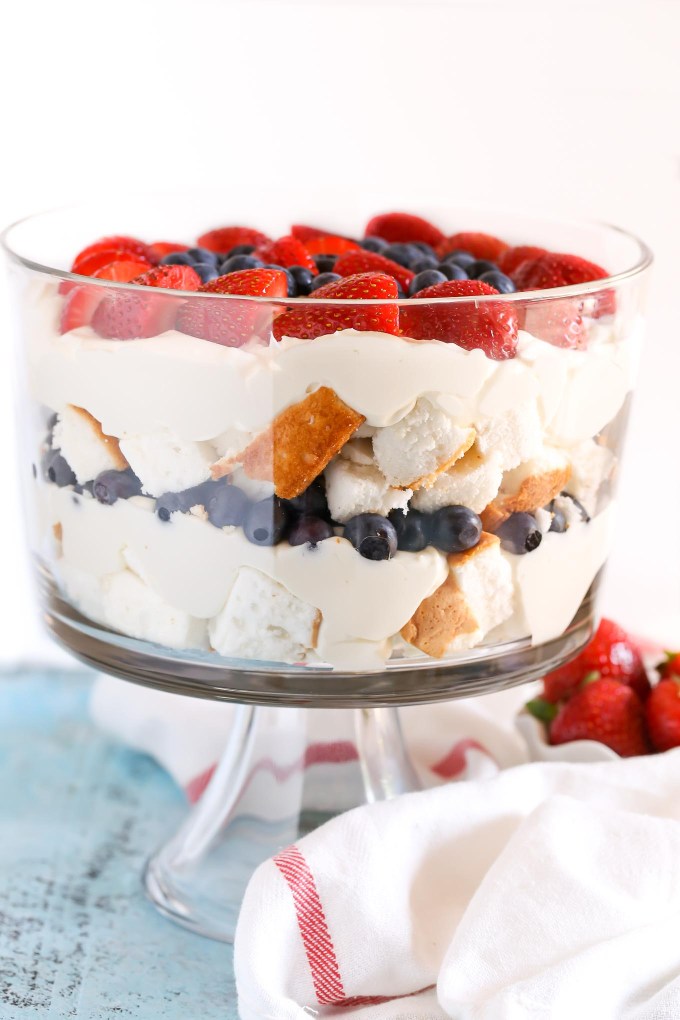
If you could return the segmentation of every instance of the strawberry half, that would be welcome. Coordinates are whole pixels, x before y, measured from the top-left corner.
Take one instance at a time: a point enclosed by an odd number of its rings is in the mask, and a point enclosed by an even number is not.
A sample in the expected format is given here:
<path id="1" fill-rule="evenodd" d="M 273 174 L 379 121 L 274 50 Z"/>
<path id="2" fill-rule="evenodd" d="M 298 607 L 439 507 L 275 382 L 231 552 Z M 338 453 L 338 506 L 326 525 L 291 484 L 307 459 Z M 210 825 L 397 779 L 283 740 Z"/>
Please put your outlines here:
<path id="1" fill-rule="evenodd" d="M 290 231 L 291 235 L 305 244 L 311 239 L 323 236 L 333 236 L 332 231 L 322 228 L 301 224 L 293 224 Z"/>
<path id="2" fill-rule="evenodd" d="M 325 234 L 316 236 L 305 241 L 304 246 L 307 252 L 311 255 L 340 255 L 347 252 L 361 251 L 359 244 L 352 240 L 338 235 Z"/>
<path id="3" fill-rule="evenodd" d="M 297 238 L 290 235 L 271 241 L 266 242 L 256 248 L 253 255 L 264 263 L 275 264 L 283 267 L 300 266 L 308 269 L 314 275 L 318 275 L 318 269 L 307 249 Z"/>
<path id="4" fill-rule="evenodd" d="M 460 232 L 443 239 L 436 249 L 436 254 L 441 259 L 454 250 L 463 250 L 468 252 L 478 259 L 483 259 L 497 262 L 500 257 L 509 247 L 507 243 L 494 236 L 479 232 Z"/>
<path id="5" fill-rule="evenodd" d="M 632 689 L 611 679 L 596 679 L 580 688 L 558 713 L 550 725 L 550 744 L 558 745 L 578 740 L 594 740 L 604 744 L 623 757 L 630 757 L 649 753 L 650 747 L 645 725 L 645 716 L 643 704 Z"/>
<path id="6" fill-rule="evenodd" d="M 445 236 L 442 231 L 424 218 L 408 213 L 394 212 L 374 216 L 367 224 L 364 232 L 365 236 L 378 236 L 391 243 L 423 242 L 435 247 L 443 241 Z"/>
<path id="7" fill-rule="evenodd" d="M 409 286 L 415 275 L 412 271 L 389 259 L 379 254 L 361 250 L 349 252 L 339 256 L 332 270 L 341 276 L 346 277 L 362 273 L 375 272 L 389 275 L 395 278 L 406 295 L 407 295 Z"/>
<path id="8" fill-rule="evenodd" d="M 512 279 L 518 289 L 524 291 L 549 289 L 580 284 L 606 278 L 608 274 L 603 268 L 578 256 L 553 253 L 546 253 L 535 258 L 522 261 L 512 273 Z"/>
<path id="9" fill-rule="evenodd" d="M 64 333 L 90 324 L 93 315 L 100 302 L 106 295 L 105 288 L 85 284 L 81 286 L 75 285 L 66 298 L 62 310 L 60 321 L 60 333 Z M 146 271 L 147 266 L 146 262 L 132 261 L 120 261 L 108 265 L 92 273 L 92 278 L 127 283 L 137 278 Z"/>
<path id="10" fill-rule="evenodd" d="M 663 751 L 680 746 L 680 677 L 670 678 L 661 680 L 652 690 L 645 705 L 646 720 L 650 737 L 654 748 L 658 751 Z"/>
<path id="11" fill-rule="evenodd" d="M 312 293 L 310 302 L 288 310 L 275 319 L 273 329 L 275 339 L 280 341 L 284 337 L 294 337 L 302 339 L 312 339 L 346 329 L 399 334 L 399 313 L 397 304 L 374 305 L 362 303 L 368 300 L 383 299 L 392 303 L 398 296 L 397 283 L 391 276 L 379 273 L 363 273 L 327 284 Z M 353 304 L 335 306 L 321 303 L 324 298 L 357 302 Z"/>
<path id="12" fill-rule="evenodd" d="M 434 301 L 430 304 L 421 304 L 416 301 L 402 306 L 400 318 L 401 332 L 404 336 L 417 340 L 437 340 L 458 345 L 466 350 L 480 349 L 492 360 L 503 360 L 512 358 L 516 355 L 518 332 L 518 320 L 516 310 L 510 302 L 475 302 L 475 298 L 499 294 L 495 288 L 478 280 L 445 281 L 425 289 L 417 293 L 417 300 L 469 297 L 469 301 L 454 304 Z"/>
<path id="13" fill-rule="evenodd" d="M 585 676 L 595 671 L 603 678 L 612 679 L 633 689 L 643 702 L 648 696 L 651 689 L 639 648 L 622 627 L 607 618 L 602 618 L 595 634 L 587 646 L 575 658 L 543 677 L 544 699 L 555 703 L 569 698 L 578 688 Z"/>
<path id="14" fill-rule="evenodd" d="M 507 275 L 511 275 L 519 266 L 524 261 L 536 259 L 543 255 L 548 254 L 547 250 L 539 247 L 525 245 L 507 248 L 500 256 L 497 263 L 500 270 Z"/>
<path id="15" fill-rule="evenodd" d="M 144 261 L 150 262 L 146 244 L 137 238 L 126 235 L 114 235 L 102 238 L 80 251 L 73 261 L 71 272 L 87 275 L 92 275 L 92 273 L 85 272 L 80 268 L 80 264 L 92 256 L 104 251 L 114 250 L 128 252 L 128 257 L 132 255 Z"/>
<path id="16" fill-rule="evenodd" d="M 202 247 L 214 252 L 226 254 L 234 247 L 241 244 L 258 245 L 265 243 L 270 239 L 265 234 L 253 228 L 241 226 L 228 226 L 208 231 L 197 238 L 197 246 Z"/>
<path id="17" fill-rule="evenodd" d="M 113 263 L 134 260 L 148 267 L 152 266 L 150 260 L 144 255 L 135 254 L 125 249 L 109 248 L 97 248 L 85 256 L 79 255 L 74 262 L 71 272 L 84 276 L 92 276 L 99 270 Z M 77 284 L 64 280 L 59 284 L 59 293 L 63 295 L 68 294 Z"/>
<path id="18" fill-rule="evenodd" d="M 229 347 L 241 347 L 255 335 L 259 335 L 266 330 L 268 336 L 272 312 L 271 306 L 261 306 L 257 302 L 202 298 L 198 300 L 190 300 L 181 308 L 177 320 L 177 329 L 187 334 Z M 200 293 L 249 297 L 286 298 L 287 294 L 287 277 L 283 271 L 259 268 L 230 273 L 199 287 Z"/>
<path id="19" fill-rule="evenodd" d="M 108 293 L 99 304 L 92 318 L 92 325 L 99 336 L 110 339 L 125 340 L 153 337 L 174 327 L 178 306 L 177 299 L 169 296 L 138 291 L 121 291 Z M 182 291 L 197 291 L 201 285 L 200 277 L 191 267 L 175 265 L 155 267 L 131 281 L 141 287 L 150 289 L 161 288 Z"/>
<path id="20" fill-rule="evenodd" d="M 147 246 L 147 251 L 148 257 L 154 264 L 158 264 L 162 258 L 169 254 L 179 252 L 186 252 L 189 248 L 188 244 L 158 241 Z"/>

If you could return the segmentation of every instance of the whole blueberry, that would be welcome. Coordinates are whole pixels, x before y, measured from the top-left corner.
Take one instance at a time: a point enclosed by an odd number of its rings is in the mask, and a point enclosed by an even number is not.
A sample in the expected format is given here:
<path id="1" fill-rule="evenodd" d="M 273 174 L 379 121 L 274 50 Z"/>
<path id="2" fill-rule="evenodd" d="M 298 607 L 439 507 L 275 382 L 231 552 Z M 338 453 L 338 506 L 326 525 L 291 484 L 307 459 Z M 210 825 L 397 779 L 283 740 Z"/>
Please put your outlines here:
<path id="1" fill-rule="evenodd" d="M 367 251 L 376 253 L 383 254 L 390 244 L 383 238 L 376 236 L 368 236 L 359 242 L 362 248 Z"/>
<path id="2" fill-rule="evenodd" d="M 433 247 L 425 242 L 419 241 L 417 242 L 411 242 L 412 247 L 417 249 L 425 256 L 436 259 L 437 257 Z"/>
<path id="3" fill-rule="evenodd" d="M 503 549 L 517 555 L 528 553 L 536 549 L 542 541 L 542 533 L 535 519 L 531 514 L 524 512 L 517 512 L 512 514 L 496 529 L 496 533 L 500 540 Z"/>
<path id="4" fill-rule="evenodd" d="M 515 292 L 516 288 L 512 280 L 503 273 L 498 270 L 492 270 L 482 274 L 478 278 L 480 281 L 488 284 L 500 292 L 505 294 Z"/>
<path id="5" fill-rule="evenodd" d="M 234 485 L 225 484 L 220 486 L 209 498 L 205 505 L 210 522 L 215 526 L 221 528 L 227 526 L 241 526 L 246 516 L 250 503 L 249 499 L 241 489 Z"/>
<path id="6" fill-rule="evenodd" d="M 289 267 L 289 274 L 293 277 L 296 287 L 296 294 L 299 296 L 305 296 L 310 293 L 314 276 L 308 268 L 297 265 Z M 289 292 L 289 296 L 294 296 Z"/>
<path id="7" fill-rule="evenodd" d="M 330 523 L 322 518 L 310 515 L 302 515 L 293 523 L 288 536 L 288 541 L 291 546 L 307 544 L 314 548 L 322 541 L 335 535 Z"/>
<path id="8" fill-rule="evenodd" d="M 243 527 L 245 536 L 251 543 L 261 546 L 272 546 L 277 544 L 284 538 L 290 522 L 290 514 L 281 500 L 276 497 L 270 497 L 251 504 L 247 511 Z"/>
<path id="9" fill-rule="evenodd" d="M 93 495 L 100 502 L 111 506 L 119 499 L 127 499 L 141 494 L 142 488 L 140 480 L 130 468 L 121 471 L 107 470 L 100 473 L 95 479 L 93 485 Z"/>
<path id="10" fill-rule="evenodd" d="M 160 263 L 162 265 L 181 265 L 194 266 L 194 259 L 190 256 L 188 252 L 171 252 L 161 258 Z"/>
<path id="11" fill-rule="evenodd" d="M 223 275 L 238 271 L 257 268 L 261 268 L 263 264 L 260 260 L 251 255 L 235 255 L 228 258 L 220 265 L 220 274 Z"/>
<path id="12" fill-rule="evenodd" d="M 362 557 L 372 560 L 384 560 L 389 559 L 396 553 L 398 545 L 397 533 L 394 526 L 387 518 L 380 515 L 369 513 L 363 513 L 352 518 L 345 524 L 344 535 Z"/>
<path id="13" fill-rule="evenodd" d="M 431 515 L 430 526 L 431 543 L 444 552 L 461 552 L 476 546 L 479 542 L 482 531 L 482 523 L 480 517 L 473 511 L 465 506 L 453 505 L 440 508 Z"/>
<path id="14" fill-rule="evenodd" d="M 70 466 L 59 450 L 49 450 L 43 459 L 43 473 L 46 480 L 60 487 L 76 484 L 77 479 Z"/>
<path id="15" fill-rule="evenodd" d="M 433 255 L 423 255 L 414 261 L 411 266 L 411 270 L 416 273 L 419 273 L 429 269 L 435 269 L 439 267 L 438 259 Z"/>
<path id="16" fill-rule="evenodd" d="M 337 255 L 320 254 L 312 257 L 320 274 L 332 271 L 337 260 Z"/>
<path id="17" fill-rule="evenodd" d="M 161 521 L 166 522 L 170 521 L 171 515 L 176 512 L 185 512 L 184 505 L 180 493 L 166 492 L 156 499 L 155 512 Z"/>
<path id="18" fill-rule="evenodd" d="M 326 495 L 323 486 L 316 480 L 303 492 L 299 495 L 289 500 L 285 500 L 286 504 L 294 516 L 308 515 L 329 519 L 329 510 Z"/>
<path id="19" fill-rule="evenodd" d="M 233 256 L 242 255 L 251 255 L 255 250 L 256 246 L 252 244 L 241 244 L 233 247 L 224 257 L 225 259 Z"/>
<path id="20" fill-rule="evenodd" d="M 567 521 L 564 512 L 556 506 L 554 499 L 544 508 L 552 515 L 552 519 L 549 531 L 556 533 L 564 533 L 567 529 Z"/>
<path id="21" fill-rule="evenodd" d="M 224 479 L 215 480 L 209 479 L 197 485 L 181 491 L 177 494 L 180 501 L 180 509 L 184 512 L 188 512 L 193 506 L 200 505 L 207 507 L 208 502 L 213 495 L 222 487 L 228 485 L 228 481 Z"/>
<path id="22" fill-rule="evenodd" d="M 498 272 L 498 268 L 496 264 L 488 260 L 480 259 L 475 259 L 465 267 L 467 274 L 470 279 L 477 279 L 487 272 Z"/>
<path id="23" fill-rule="evenodd" d="M 580 501 L 575 497 L 566 491 L 562 491 L 560 495 L 571 500 L 575 507 L 580 512 L 581 519 L 584 523 L 588 523 L 591 519 L 589 513 Z"/>
<path id="24" fill-rule="evenodd" d="M 215 263 L 205 263 L 195 262 L 192 267 L 200 278 L 203 284 L 215 279 L 220 275 L 216 266 Z"/>
<path id="25" fill-rule="evenodd" d="M 443 273 L 447 280 L 464 280 L 468 279 L 467 273 L 463 267 L 454 262 L 442 262 L 436 268 L 442 273 Z"/>
<path id="26" fill-rule="evenodd" d="M 310 291 L 312 293 L 324 285 L 336 282 L 343 278 L 338 274 L 330 272 L 321 273 L 312 280 Z"/>
<path id="27" fill-rule="evenodd" d="M 428 516 L 416 510 L 410 509 L 407 514 L 400 510 L 394 510 L 389 514 L 389 519 L 396 530 L 399 550 L 411 552 L 419 552 L 428 546 L 429 538 L 428 527 L 429 521 Z"/>
<path id="28" fill-rule="evenodd" d="M 191 257 L 194 263 L 209 264 L 216 265 L 223 260 L 220 255 L 208 249 L 200 247 L 195 247 L 187 250 L 186 255 Z"/>
<path id="29" fill-rule="evenodd" d="M 410 268 L 412 263 L 423 256 L 421 251 L 410 244 L 400 243 L 396 243 L 390 245 L 381 252 L 384 256 L 405 267 Z"/>
<path id="30" fill-rule="evenodd" d="M 435 269 L 428 269 L 418 273 L 411 281 L 409 288 L 409 296 L 412 296 L 428 287 L 447 282 L 447 277 L 441 272 Z"/>
<path id="31" fill-rule="evenodd" d="M 475 257 L 468 251 L 456 249 L 446 255 L 442 261 L 447 262 L 452 262 L 465 268 L 476 261 Z"/>

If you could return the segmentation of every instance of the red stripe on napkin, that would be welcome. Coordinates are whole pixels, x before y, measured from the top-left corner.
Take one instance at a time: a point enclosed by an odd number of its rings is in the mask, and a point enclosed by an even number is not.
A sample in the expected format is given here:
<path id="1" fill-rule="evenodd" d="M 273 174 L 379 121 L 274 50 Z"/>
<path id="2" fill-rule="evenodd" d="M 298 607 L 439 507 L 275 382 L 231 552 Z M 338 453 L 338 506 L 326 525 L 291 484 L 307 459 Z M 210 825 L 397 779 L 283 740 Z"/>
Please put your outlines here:
<path id="1" fill-rule="evenodd" d="M 470 738 L 459 740 L 444 757 L 430 767 L 430 771 L 447 780 L 452 778 L 463 772 L 467 766 L 466 751 L 471 750 L 477 750 L 495 761 L 490 751 L 477 740 Z"/>

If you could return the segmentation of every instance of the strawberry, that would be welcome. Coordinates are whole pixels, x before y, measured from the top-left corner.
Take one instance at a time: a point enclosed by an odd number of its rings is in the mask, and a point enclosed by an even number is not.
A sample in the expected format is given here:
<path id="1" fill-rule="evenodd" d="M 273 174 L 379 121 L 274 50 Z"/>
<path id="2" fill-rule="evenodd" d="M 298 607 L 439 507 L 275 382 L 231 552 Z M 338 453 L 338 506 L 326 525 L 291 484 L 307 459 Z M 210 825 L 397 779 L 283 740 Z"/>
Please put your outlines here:
<path id="1" fill-rule="evenodd" d="M 670 677 L 660 681 L 652 690 L 645 705 L 645 712 L 648 729 L 652 744 L 657 751 L 664 751 L 674 747 L 680 746 L 680 677 L 674 678 Z"/>
<path id="2" fill-rule="evenodd" d="M 264 234 L 252 228 L 240 226 L 228 226 L 209 231 L 201 235 L 197 240 L 197 246 L 219 253 L 226 254 L 235 246 L 243 244 L 262 245 L 270 239 Z"/>
<path id="3" fill-rule="evenodd" d="M 504 360 L 515 356 L 517 345 L 518 321 L 516 312 L 511 303 L 499 302 L 475 302 L 475 298 L 494 295 L 500 293 L 489 285 L 477 280 L 463 280 L 440 283 L 418 292 L 417 299 L 426 299 L 470 297 L 470 301 L 462 303 L 443 303 L 420 304 L 418 300 L 402 306 L 400 323 L 403 336 L 419 340 L 438 340 L 449 343 L 454 343 L 467 350 L 480 349 L 492 360 Z"/>
<path id="4" fill-rule="evenodd" d="M 74 286 L 68 295 L 64 303 L 60 319 L 60 332 L 63 334 L 69 331 L 89 324 L 96 309 L 106 293 L 104 288 L 85 284 L 81 286 Z M 121 261 L 112 263 L 94 272 L 91 278 L 127 283 L 138 277 L 146 271 L 147 263 L 136 261 Z"/>
<path id="5" fill-rule="evenodd" d="M 158 264 L 163 257 L 169 254 L 177 252 L 186 252 L 189 248 L 187 244 L 159 241 L 151 244 L 147 246 L 147 255 L 153 264 Z"/>
<path id="6" fill-rule="evenodd" d="M 532 246 L 520 246 L 507 248 L 500 256 L 497 263 L 500 270 L 507 275 L 511 275 L 523 261 L 537 258 L 548 253 L 546 249 Z"/>
<path id="7" fill-rule="evenodd" d="M 339 255 L 349 252 L 361 251 L 360 247 L 355 241 L 338 235 L 324 234 L 309 239 L 304 242 L 304 246 L 310 255 Z"/>
<path id="8" fill-rule="evenodd" d="M 178 303 L 176 298 L 139 291 L 125 291 L 121 290 L 106 295 L 96 309 L 92 318 L 93 329 L 102 337 L 121 340 L 152 337 L 173 327 L 177 313 Z M 199 289 L 201 281 L 197 273 L 189 266 L 170 265 L 156 267 L 135 278 L 132 282 L 144 288 L 161 288 L 182 291 L 194 291 Z"/>
<path id="9" fill-rule="evenodd" d="M 276 318 L 273 329 L 275 339 L 280 340 L 283 336 L 311 339 L 345 329 L 350 329 L 397 334 L 399 330 L 398 306 L 394 304 L 376 305 L 363 305 L 362 301 L 380 299 L 392 302 L 398 297 L 397 283 L 392 277 L 381 273 L 365 273 L 355 275 L 324 285 L 312 293 L 310 302 L 287 311 Z M 324 298 L 356 302 L 348 305 L 324 305 L 319 302 Z"/>
<path id="10" fill-rule="evenodd" d="M 177 328 L 182 332 L 229 347 L 241 347 L 254 336 L 266 329 L 268 334 L 271 317 L 271 308 L 251 301 L 200 298 L 186 303 L 180 310 L 177 320 Z M 251 297 L 285 298 L 287 294 L 287 279 L 284 271 L 259 268 L 230 273 L 213 280 L 199 288 L 200 293 Z"/>
<path id="11" fill-rule="evenodd" d="M 309 240 L 323 236 L 333 236 L 332 231 L 322 228 L 300 224 L 294 224 L 291 228 L 291 235 L 305 244 Z"/>
<path id="12" fill-rule="evenodd" d="M 645 712 L 643 704 L 632 689 L 612 679 L 600 678 L 584 684 L 558 711 L 549 728 L 550 744 L 558 745 L 577 740 L 594 740 L 604 744 L 624 758 L 650 753 L 650 746 L 645 726 Z"/>
<path id="13" fill-rule="evenodd" d="M 128 261 L 132 259 L 150 266 L 150 260 L 144 255 L 134 254 L 125 249 L 107 248 L 102 248 L 92 252 L 84 258 L 77 257 L 70 272 L 85 276 L 92 276 L 98 269 L 117 261 Z"/>
<path id="14" fill-rule="evenodd" d="M 496 262 L 509 247 L 507 243 L 494 236 L 478 232 L 459 232 L 444 239 L 436 246 L 436 255 L 442 259 L 453 250 L 463 250 L 468 252 L 478 259 L 483 259 Z"/>
<path id="15" fill-rule="evenodd" d="M 535 336 L 554 346 L 566 349 L 586 349 L 588 334 L 581 312 L 582 302 L 569 299 L 559 299 L 551 298 L 544 301 L 533 302 L 518 310 L 521 328 Z"/>
<path id="16" fill-rule="evenodd" d="M 589 644 L 573 659 L 544 677 L 544 698 L 551 702 L 569 699 L 587 674 L 597 670 L 601 677 L 614 680 L 633 689 L 643 702 L 648 696 L 651 688 L 639 650 L 625 631 L 610 619 L 603 618 Z"/>
<path id="17" fill-rule="evenodd" d="M 547 253 L 536 258 L 523 260 L 510 275 L 518 290 L 542 290 L 574 285 L 606 278 L 608 274 L 603 268 L 578 256 L 553 253 Z"/>
<path id="18" fill-rule="evenodd" d="M 391 243 L 423 242 L 435 247 L 444 240 L 443 232 L 426 220 L 418 216 L 407 213 L 394 212 L 378 215 L 369 220 L 364 232 L 365 236 L 378 236 Z"/>
<path id="19" fill-rule="evenodd" d="M 676 677 L 680 680 L 680 652 L 675 653 L 667 652 L 665 661 L 658 665 L 656 668 L 662 678 Z"/>
<path id="20" fill-rule="evenodd" d="M 412 271 L 389 259 L 379 254 L 359 249 L 358 251 L 351 251 L 341 255 L 337 260 L 332 271 L 344 277 L 363 273 L 374 272 L 390 275 L 395 278 L 406 295 L 408 292 L 409 286 L 415 275 Z"/>
<path id="21" fill-rule="evenodd" d="M 71 268 L 72 272 L 87 275 L 92 275 L 82 271 L 79 265 L 91 256 L 103 251 L 115 250 L 122 251 L 146 261 L 150 261 L 146 244 L 137 238 L 124 235 L 116 235 L 102 238 L 82 250 L 75 258 Z"/>
<path id="22" fill-rule="evenodd" d="M 265 263 L 279 265 L 283 267 L 300 266 L 306 268 L 314 275 L 319 274 L 316 265 L 302 242 L 291 235 L 272 241 L 268 241 L 258 246 L 252 254 Z"/>

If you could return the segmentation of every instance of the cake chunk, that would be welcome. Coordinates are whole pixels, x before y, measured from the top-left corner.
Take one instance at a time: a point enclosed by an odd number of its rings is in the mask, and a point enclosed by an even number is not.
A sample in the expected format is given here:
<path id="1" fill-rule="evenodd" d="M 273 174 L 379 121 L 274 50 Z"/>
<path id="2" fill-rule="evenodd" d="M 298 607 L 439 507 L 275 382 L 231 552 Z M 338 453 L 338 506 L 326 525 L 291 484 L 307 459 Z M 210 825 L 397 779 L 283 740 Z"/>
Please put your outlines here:
<path id="1" fill-rule="evenodd" d="M 543 430 L 536 400 L 532 399 L 517 407 L 507 410 L 478 427 L 478 445 L 480 452 L 484 457 L 495 455 L 499 461 L 503 471 L 508 471 L 534 456 L 541 449 Z"/>
<path id="2" fill-rule="evenodd" d="M 198 442 L 182 440 L 176 437 L 167 429 L 159 432 L 140 435 L 130 435 L 121 439 L 120 444 L 130 466 L 141 482 L 143 491 L 147 494 L 156 497 L 168 492 L 179 492 L 201 483 L 210 477 L 210 470 L 214 457 L 214 450 L 210 442 Z"/>
<path id="3" fill-rule="evenodd" d="M 93 480 L 103 470 L 123 470 L 128 467 L 128 463 L 120 448 L 118 439 L 103 432 L 100 422 L 85 409 L 74 405 L 67 405 L 59 414 L 53 432 L 52 442 L 55 449 L 59 449 L 71 468 L 80 484 Z"/>
<path id="4" fill-rule="evenodd" d="M 291 594 L 286 588 L 263 573 L 251 567 L 240 567 L 223 610 L 210 622 L 209 629 L 212 646 L 223 656 L 261 659 L 292 663 L 304 660 L 308 651 L 315 648 L 321 617 L 319 610 Z"/>
<path id="5" fill-rule="evenodd" d="M 554 448 L 544 447 L 541 452 L 503 475 L 499 495 L 482 511 L 482 519 L 485 529 L 493 531 L 514 512 L 533 512 L 545 506 L 563 490 L 569 481 L 571 473 L 571 463 L 566 454 Z"/>
<path id="6" fill-rule="evenodd" d="M 223 458 L 213 465 L 212 474 L 215 479 L 230 473 L 237 464 L 241 464 L 246 475 L 256 480 L 273 482 L 276 494 L 283 498 L 293 498 L 303 492 L 324 469 L 365 419 L 342 401 L 332 389 L 322 386 L 300 402 L 287 408 L 276 417 L 269 428 L 258 436 L 242 453 L 232 458 Z"/>
<path id="7" fill-rule="evenodd" d="M 499 490 L 502 478 L 500 462 L 493 454 L 487 457 L 482 455 L 476 443 L 452 467 L 438 476 L 430 488 L 421 488 L 415 493 L 411 503 L 412 508 L 425 512 L 432 512 L 444 506 L 462 505 L 467 507 L 479 514 L 496 496 Z"/>
<path id="8" fill-rule="evenodd" d="M 331 516 L 336 521 L 343 523 L 358 514 L 369 512 L 387 516 L 391 510 L 396 509 L 407 511 L 411 490 L 390 487 L 384 477 L 376 467 L 371 464 L 361 464 L 339 457 L 329 464 L 325 471 L 326 493 Z"/>
<path id="9" fill-rule="evenodd" d="M 391 486 L 415 489 L 431 486 L 439 474 L 445 471 L 467 452 L 475 440 L 475 430 L 468 427 L 460 427 L 445 413 L 425 398 L 421 398 L 410 412 L 396 424 L 379 429 L 373 439 L 373 448 L 377 465 Z"/>
<path id="10" fill-rule="evenodd" d="M 572 452 L 572 472 L 568 487 L 568 491 L 572 494 L 583 504 L 590 516 L 594 516 L 597 511 L 598 496 L 600 488 L 603 482 L 612 478 L 616 461 L 614 454 L 606 447 L 599 444 L 596 440 L 590 439 L 580 444 Z"/>

